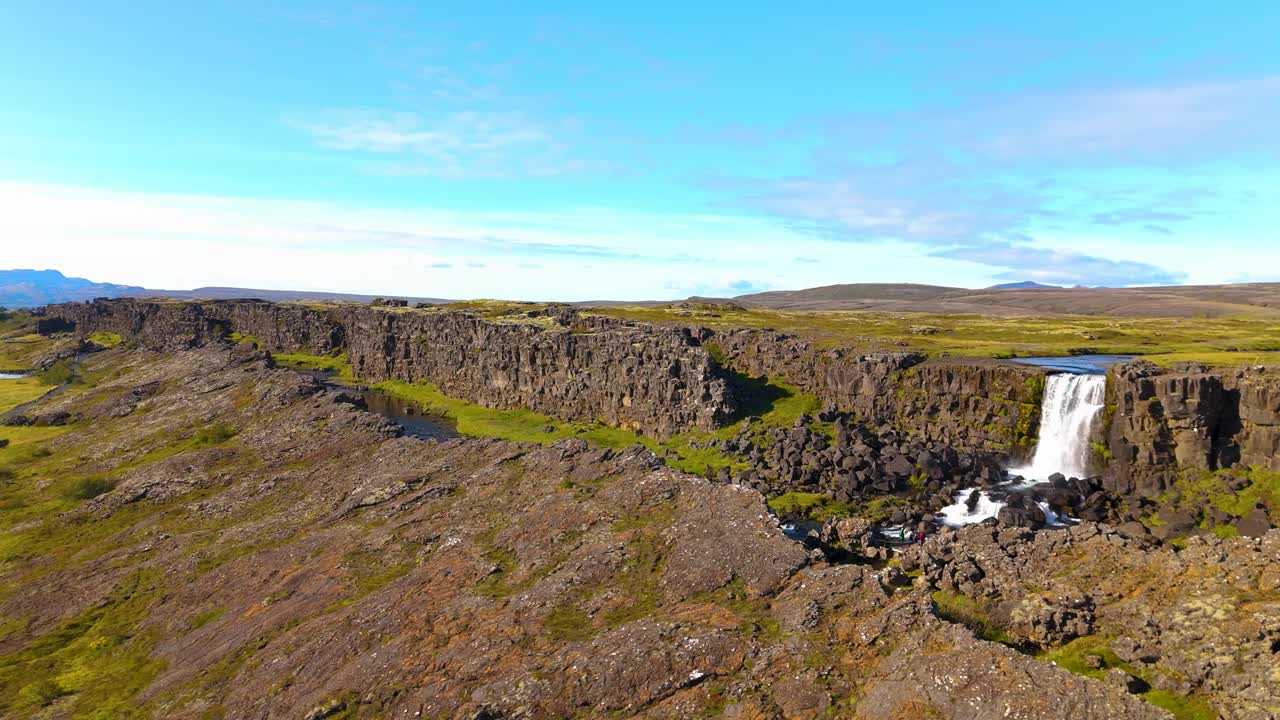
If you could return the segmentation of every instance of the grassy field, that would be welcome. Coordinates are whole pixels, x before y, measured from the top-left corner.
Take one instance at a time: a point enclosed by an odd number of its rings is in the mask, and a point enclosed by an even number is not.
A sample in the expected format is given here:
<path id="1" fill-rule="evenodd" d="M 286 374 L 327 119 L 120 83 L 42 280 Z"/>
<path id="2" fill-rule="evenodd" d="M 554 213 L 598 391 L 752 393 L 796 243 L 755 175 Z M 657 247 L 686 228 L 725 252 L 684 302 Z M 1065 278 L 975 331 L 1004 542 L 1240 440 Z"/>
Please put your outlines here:
<path id="1" fill-rule="evenodd" d="M 755 309 L 732 309 L 719 306 L 685 307 L 629 307 L 601 308 L 591 311 L 601 315 L 649 322 L 695 324 L 724 329 L 739 327 L 772 329 L 801 335 L 824 347 L 845 346 L 885 350 L 913 349 L 935 357 L 950 356 L 1021 357 L 1044 355 L 1053 356 L 1088 353 L 1145 355 L 1159 363 L 1193 360 L 1225 365 L 1280 363 L 1280 319 L 1268 316 L 1237 316 L 1217 318 L 1128 318 L 1081 316 L 998 316 L 848 311 L 795 312 Z"/>

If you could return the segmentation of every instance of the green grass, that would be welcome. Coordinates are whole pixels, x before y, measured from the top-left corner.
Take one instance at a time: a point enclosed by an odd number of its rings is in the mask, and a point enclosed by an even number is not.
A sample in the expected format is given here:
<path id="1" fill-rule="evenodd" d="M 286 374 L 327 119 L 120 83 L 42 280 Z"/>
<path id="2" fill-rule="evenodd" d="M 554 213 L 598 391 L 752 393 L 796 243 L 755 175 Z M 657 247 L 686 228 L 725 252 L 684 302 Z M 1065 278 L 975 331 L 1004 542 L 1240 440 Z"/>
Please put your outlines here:
<path id="1" fill-rule="evenodd" d="M 767 504 L 779 515 L 796 515 L 818 521 L 822 521 L 830 517 L 838 515 L 847 515 L 851 512 L 849 506 L 838 502 L 825 493 L 816 493 L 796 491 L 791 491 L 770 499 Z"/>
<path id="2" fill-rule="evenodd" d="M 40 372 L 35 376 L 46 385 L 55 386 L 74 381 L 76 377 L 75 372 L 72 367 L 69 360 L 64 359 L 58 361 L 47 369 Z"/>
<path id="3" fill-rule="evenodd" d="M 1101 635 L 1091 635 L 1077 638 L 1061 646 L 1043 653 L 1038 656 L 1042 660 L 1050 661 L 1071 672 L 1096 679 L 1101 679 L 1108 668 L 1119 668 L 1132 674 L 1132 668 L 1120 660 L 1110 648 L 1111 636 Z M 1091 654 L 1102 658 L 1103 668 L 1089 668 L 1084 659 Z"/>
<path id="4" fill-rule="evenodd" d="M 652 322 L 685 324 L 691 322 L 715 328 L 769 328 L 803 335 L 822 347 L 849 345 L 870 349 L 901 350 L 904 346 L 936 357 L 950 355 L 997 357 L 1049 355 L 1065 355 L 1087 351 L 1111 354 L 1143 354 L 1165 364 L 1184 359 L 1223 365 L 1280 363 L 1280 328 L 1274 315 L 1263 312 L 1226 317 L 1183 319 L 1173 323 L 1165 318 L 1138 318 L 1060 315 L 987 316 L 972 314 L 899 313 L 860 311 L 818 311 L 796 312 L 759 309 L 743 310 L 717 309 L 716 316 L 681 317 L 677 309 L 661 307 L 618 307 L 593 309 L 596 314 Z M 926 325 L 939 329 L 932 335 L 914 335 L 911 328 Z"/>
<path id="5" fill-rule="evenodd" d="M 239 344 L 244 343 L 252 344 L 255 348 L 260 349 L 264 347 L 263 343 L 258 339 L 251 335 L 242 334 L 238 332 L 233 332 L 227 335 L 226 339 L 231 342 Z"/>
<path id="6" fill-rule="evenodd" d="M 218 606 L 204 611 L 196 615 L 192 620 L 189 626 L 190 630 L 198 629 L 206 625 L 219 619 L 225 615 L 226 608 L 222 606 Z"/>
<path id="7" fill-rule="evenodd" d="M 1198 512 L 1211 508 L 1236 516 L 1244 516 L 1259 502 L 1268 508 L 1268 513 L 1273 522 L 1280 522 L 1280 472 L 1272 472 L 1256 467 L 1246 468 L 1235 468 L 1213 472 L 1187 470 L 1175 481 L 1171 490 L 1157 499 L 1157 512 L 1186 509 Z M 1240 477 L 1247 478 L 1250 483 L 1239 491 L 1233 491 L 1228 484 L 1233 480 Z M 1223 530 L 1213 529 L 1220 534 L 1232 532 L 1225 525 Z"/>
<path id="8" fill-rule="evenodd" d="M 1168 711 L 1178 720 L 1217 720 L 1218 714 L 1204 697 L 1196 696 L 1183 696 L 1169 691 L 1153 689 L 1141 694 L 1142 698 L 1149 703 Z"/>
<path id="9" fill-rule="evenodd" d="M 67 432 L 70 428 L 65 426 L 49 427 L 16 427 L 0 426 L 0 439 L 8 441 L 4 446 L 0 448 L 0 468 L 14 469 L 39 458 L 48 456 L 49 451 L 43 447 L 43 443 Z"/>
<path id="10" fill-rule="evenodd" d="M 551 639 L 559 642 L 572 641 L 584 641 L 590 639 L 594 633 L 593 625 L 589 616 L 581 610 L 571 605 L 563 605 L 552 610 L 543 620 L 544 631 Z"/>
<path id="11" fill-rule="evenodd" d="M 123 342 L 123 337 L 117 333 L 101 331 L 90 333 L 85 339 L 89 342 L 105 348 L 113 348 L 119 345 Z"/>
<path id="12" fill-rule="evenodd" d="M 164 667 L 163 661 L 149 658 L 154 641 L 149 632 L 138 632 L 138 625 L 145 617 L 150 603 L 161 591 L 162 574 L 157 570 L 144 570 L 129 576 L 109 598 L 15 651 L 0 657 L 0 711 L 9 716 L 34 714 L 40 707 L 60 698 L 68 705 L 66 716 L 81 718 L 122 718 L 139 717 L 135 698 Z"/>
<path id="13" fill-rule="evenodd" d="M 888 495 L 862 499 L 854 503 L 844 503 L 837 501 L 825 493 L 791 491 L 769 499 L 768 504 L 778 515 L 793 515 L 819 522 L 835 517 L 861 517 L 876 523 L 888 522 L 894 511 L 909 504 L 909 500 L 903 497 Z"/>
<path id="14" fill-rule="evenodd" d="M 417 563 L 409 560 L 397 561 L 389 561 L 387 553 L 364 550 L 358 550 L 348 553 L 344 558 L 343 565 L 348 577 L 348 583 L 352 592 L 338 604 L 343 606 L 351 604 L 358 600 L 383 588 L 412 571 Z"/>
<path id="15" fill-rule="evenodd" d="M 0 412 L 5 412 L 17 406 L 38 399 L 54 387 L 39 377 L 30 376 L 21 378 L 8 380 L 0 380 Z M 0 428 L 0 433 L 5 432 L 9 428 Z"/>
<path id="16" fill-rule="evenodd" d="M 1102 679 L 1109 668 L 1117 668 L 1130 675 L 1141 678 L 1146 682 L 1150 681 L 1149 673 L 1140 672 L 1120 659 L 1110 647 L 1112 636 L 1099 634 L 1077 638 L 1066 644 L 1037 655 L 1039 659 L 1052 662 L 1073 673 L 1096 679 Z M 1164 690 L 1150 689 L 1139 695 L 1144 701 L 1168 711 L 1178 720 L 1216 720 L 1218 715 L 1206 698 L 1199 696 L 1185 696 Z M 1101 658 L 1103 665 L 1099 668 L 1089 668 L 1084 658 L 1091 655 Z"/>
<path id="17" fill-rule="evenodd" d="M 335 379 L 341 382 L 354 382 L 356 379 L 345 353 L 335 356 L 325 356 L 294 353 L 273 353 L 272 358 L 279 366 L 308 371 L 316 370 L 336 373 Z"/>
<path id="18" fill-rule="evenodd" d="M 409 383 L 392 380 L 375 384 L 373 388 L 413 402 L 427 412 L 448 417 L 455 421 L 458 431 L 466 435 L 503 438 L 507 440 L 548 444 L 564 438 L 579 437 L 602 447 L 621 448 L 640 442 L 640 436 L 630 431 L 592 423 L 565 423 L 539 413 L 523 409 L 502 410 L 487 408 L 470 402 L 445 395 L 434 385 L 427 383 Z"/>
<path id="19" fill-rule="evenodd" d="M 942 619 L 967 626 L 978 637 L 985 640 L 1005 644 L 1011 644 L 1011 637 L 992 620 L 987 610 L 980 602 L 962 594 L 939 590 L 932 593 L 935 612 Z"/>

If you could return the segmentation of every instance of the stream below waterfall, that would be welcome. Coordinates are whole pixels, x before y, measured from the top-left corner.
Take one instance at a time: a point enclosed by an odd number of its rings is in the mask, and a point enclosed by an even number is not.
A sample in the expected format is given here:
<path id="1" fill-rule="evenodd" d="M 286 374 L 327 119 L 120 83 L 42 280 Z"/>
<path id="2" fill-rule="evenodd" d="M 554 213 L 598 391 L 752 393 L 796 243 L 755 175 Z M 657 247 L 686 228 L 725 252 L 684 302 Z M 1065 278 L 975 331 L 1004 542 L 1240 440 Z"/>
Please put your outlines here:
<path id="1" fill-rule="evenodd" d="M 937 515 L 943 524 L 954 527 L 977 523 L 997 516 L 1010 502 L 1027 511 L 1040 510 L 1046 526 L 1062 526 L 1071 522 L 1071 518 L 1054 511 L 1041 492 L 1064 486 L 1068 479 L 1088 477 L 1093 454 L 1091 440 L 1105 403 L 1106 366 L 1128 360 L 1130 356 L 1100 355 L 1080 356 L 1045 358 L 1022 358 L 1017 361 L 1058 371 L 1047 376 L 1042 404 L 1039 438 L 1030 463 L 1006 469 L 1006 481 L 987 488 L 969 488 L 955 495 L 954 503 L 941 509 Z"/>

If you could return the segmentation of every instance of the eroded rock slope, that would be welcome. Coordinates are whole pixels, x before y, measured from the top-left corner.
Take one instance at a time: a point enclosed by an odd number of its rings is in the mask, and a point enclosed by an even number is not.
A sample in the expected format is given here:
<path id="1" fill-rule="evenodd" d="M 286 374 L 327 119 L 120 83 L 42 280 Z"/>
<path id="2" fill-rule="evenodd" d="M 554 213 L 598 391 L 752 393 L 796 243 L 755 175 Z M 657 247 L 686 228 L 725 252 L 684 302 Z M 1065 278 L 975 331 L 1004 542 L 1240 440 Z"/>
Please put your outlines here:
<path id="1" fill-rule="evenodd" d="M 935 615 L 929 584 L 942 576 L 933 567 L 915 583 L 896 568 L 829 563 L 821 552 L 785 537 L 757 492 L 675 473 L 641 448 L 616 453 L 568 440 L 546 447 L 473 439 L 425 443 L 401 436 L 386 420 L 344 402 L 309 376 L 278 368 L 251 345 L 215 345 L 174 353 L 118 349 L 90 355 L 79 367 L 84 382 L 24 410 L 31 425 L 11 430 L 0 517 L 0 712 L 11 717 L 331 718 L 336 717 L 562 718 L 566 717 L 733 718 L 1167 718 L 1168 714 L 1122 687 L 1083 677 L 974 634 Z"/>

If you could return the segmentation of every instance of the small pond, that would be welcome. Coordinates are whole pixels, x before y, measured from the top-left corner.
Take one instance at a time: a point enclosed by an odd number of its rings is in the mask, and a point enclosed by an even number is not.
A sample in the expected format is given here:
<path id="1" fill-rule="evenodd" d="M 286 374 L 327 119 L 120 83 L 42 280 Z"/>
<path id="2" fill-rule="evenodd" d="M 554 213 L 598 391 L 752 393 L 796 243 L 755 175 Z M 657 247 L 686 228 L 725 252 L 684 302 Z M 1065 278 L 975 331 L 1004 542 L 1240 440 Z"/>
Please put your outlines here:
<path id="1" fill-rule="evenodd" d="M 404 434 L 421 439 L 443 440 L 460 437 L 453 419 L 427 412 L 414 403 L 367 386 L 341 384 L 332 380 L 334 371 L 309 371 L 311 375 L 322 381 L 329 390 L 360 398 L 362 405 L 367 411 L 382 415 L 402 428 Z"/>
<path id="2" fill-rule="evenodd" d="M 1109 366 L 1134 359 L 1134 355 L 1108 355 L 1097 354 L 1093 355 L 1082 355 L 1059 357 L 1028 357 L 1011 358 L 1013 362 L 1033 365 L 1059 371 L 1077 374 L 1104 374 Z"/>
<path id="3" fill-rule="evenodd" d="M 364 401 L 365 409 L 383 416 L 400 426 L 406 435 L 422 439 L 442 440 L 460 437 L 454 422 L 450 418 L 423 412 L 421 408 L 413 403 L 380 391 L 362 386 L 334 386 L 347 393 L 357 395 Z"/>

